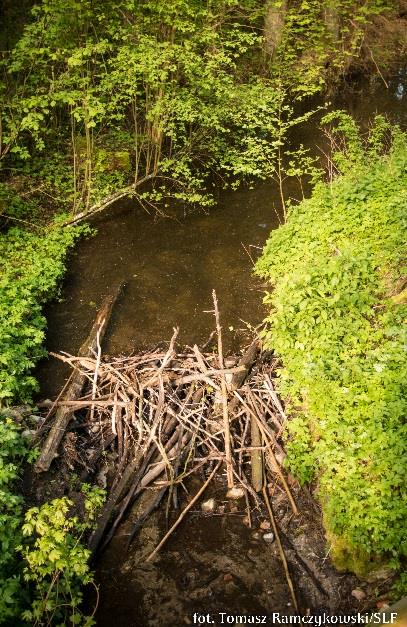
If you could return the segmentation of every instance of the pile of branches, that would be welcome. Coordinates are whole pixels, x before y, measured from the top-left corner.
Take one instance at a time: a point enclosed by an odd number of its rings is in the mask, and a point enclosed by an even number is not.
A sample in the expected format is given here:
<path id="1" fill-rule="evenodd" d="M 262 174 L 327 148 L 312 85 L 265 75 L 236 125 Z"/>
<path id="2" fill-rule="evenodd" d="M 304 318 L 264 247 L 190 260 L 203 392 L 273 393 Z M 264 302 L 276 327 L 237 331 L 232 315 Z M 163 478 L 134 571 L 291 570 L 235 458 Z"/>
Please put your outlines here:
<path id="1" fill-rule="evenodd" d="M 73 399 L 62 394 L 48 413 L 68 412 L 71 418 L 63 446 L 65 458 L 83 466 L 82 478 L 89 477 L 99 472 L 104 463 L 103 452 L 108 449 L 115 458 L 114 478 L 109 487 L 108 497 L 90 541 L 90 547 L 94 553 L 108 543 L 131 506 L 149 488 L 149 498 L 129 537 L 129 543 L 148 516 L 159 504 L 166 492 L 177 509 L 179 488 L 188 476 L 199 471 L 207 478 L 150 557 L 154 555 L 203 492 L 217 471 L 226 470 L 229 498 L 246 498 L 247 512 L 250 521 L 251 504 L 259 505 L 259 495 L 262 491 L 267 503 L 267 470 L 275 476 L 281 489 L 285 490 L 295 513 L 297 509 L 281 468 L 284 455 L 279 439 L 286 417 L 270 377 L 277 362 L 271 354 L 261 353 L 260 343 L 256 338 L 242 356 L 223 358 L 222 338 L 217 302 L 214 294 L 217 341 L 217 350 L 206 351 L 195 346 L 178 352 L 176 345 L 178 330 L 175 330 L 167 350 L 157 349 L 132 356 L 110 358 L 102 357 L 99 341 L 93 356 L 54 355 L 73 367 L 73 372 L 85 382 L 80 397 Z"/>

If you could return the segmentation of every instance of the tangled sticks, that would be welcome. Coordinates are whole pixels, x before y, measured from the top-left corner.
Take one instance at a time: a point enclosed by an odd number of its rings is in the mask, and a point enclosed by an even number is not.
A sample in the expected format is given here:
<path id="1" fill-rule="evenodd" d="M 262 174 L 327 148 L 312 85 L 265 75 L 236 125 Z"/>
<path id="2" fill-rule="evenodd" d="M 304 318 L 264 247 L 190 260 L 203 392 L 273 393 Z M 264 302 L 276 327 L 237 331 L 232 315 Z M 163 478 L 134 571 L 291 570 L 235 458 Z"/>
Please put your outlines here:
<path id="1" fill-rule="evenodd" d="M 75 399 L 61 397 L 54 405 L 54 412 L 64 409 L 72 414 L 71 433 L 65 436 L 65 455 L 82 465 L 82 479 L 98 474 L 106 463 L 103 453 L 107 448 L 115 458 L 113 478 L 109 486 L 108 497 L 90 541 L 93 555 L 110 541 L 123 518 L 137 498 L 149 488 L 147 502 L 129 537 L 129 543 L 147 517 L 158 505 L 166 493 L 174 506 L 178 508 L 178 488 L 190 474 L 203 470 L 208 476 L 203 485 L 149 559 L 153 556 L 203 492 L 219 468 L 225 467 L 230 495 L 245 496 L 250 519 L 250 498 L 257 504 L 266 480 L 267 466 L 286 492 L 295 513 L 297 509 L 280 466 L 284 455 L 278 440 L 286 418 L 270 377 L 276 362 L 270 355 L 261 355 L 259 340 L 255 339 L 242 356 L 223 359 L 221 330 L 216 298 L 214 294 L 218 352 L 200 350 L 196 345 L 181 352 L 176 349 L 177 330 L 175 330 L 167 350 L 157 349 L 136 355 L 110 358 L 102 357 L 100 343 L 90 356 L 53 355 L 71 366 L 85 382 L 80 397 Z M 67 444 L 72 433 L 76 434 L 74 451 Z"/>

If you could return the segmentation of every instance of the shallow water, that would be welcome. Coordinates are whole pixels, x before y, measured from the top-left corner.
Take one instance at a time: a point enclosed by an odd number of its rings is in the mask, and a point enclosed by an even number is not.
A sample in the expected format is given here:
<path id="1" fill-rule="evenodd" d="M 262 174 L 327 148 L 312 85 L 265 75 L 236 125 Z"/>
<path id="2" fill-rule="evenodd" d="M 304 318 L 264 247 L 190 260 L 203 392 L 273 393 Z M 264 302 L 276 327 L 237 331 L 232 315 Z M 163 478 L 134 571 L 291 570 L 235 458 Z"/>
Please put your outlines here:
<path id="1" fill-rule="evenodd" d="M 264 316 L 262 304 L 262 286 L 252 278 L 252 259 L 257 257 L 270 231 L 278 225 L 278 197 L 274 184 L 265 183 L 252 190 L 222 193 L 218 203 L 208 214 L 200 213 L 175 218 L 158 218 L 148 214 L 139 206 L 116 207 L 93 224 L 98 228 L 97 235 L 80 242 L 71 259 L 63 290 L 63 301 L 52 303 L 47 312 L 49 328 L 47 344 L 50 350 L 76 352 L 94 320 L 97 307 L 117 282 L 125 282 L 125 288 L 115 309 L 103 349 L 110 354 L 129 353 L 170 339 L 175 325 L 180 327 L 180 344 L 205 342 L 214 326 L 213 314 L 204 312 L 213 309 L 212 290 L 216 289 L 223 322 L 226 348 L 231 349 L 238 346 L 242 336 L 240 330 L 259 324 Z M 54 395 L 64 371 L 53 360 L 42 365 L 40 372 L 43 395 Z"/>

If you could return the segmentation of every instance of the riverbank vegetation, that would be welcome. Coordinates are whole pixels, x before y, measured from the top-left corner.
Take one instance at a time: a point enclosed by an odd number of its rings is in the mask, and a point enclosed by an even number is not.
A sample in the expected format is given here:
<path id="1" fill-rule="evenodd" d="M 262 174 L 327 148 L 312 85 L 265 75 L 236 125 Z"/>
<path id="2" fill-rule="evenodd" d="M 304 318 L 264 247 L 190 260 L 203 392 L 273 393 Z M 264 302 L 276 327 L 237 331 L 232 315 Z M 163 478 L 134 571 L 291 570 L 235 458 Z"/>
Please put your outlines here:
<path id="1" fill-rule="evenodd" d="M 329 0 L 323 3 L 316 0 L 305 1 L 269 0 L 265 24 L 265 35 L 266 47 L 271 56 L 272 72 L 283 80 L 292 94 L 301 97 L 323 90 L 332 93 L 349 74 L 354 75 L 361 74 L 365 72 L 382 74 L 380 68 L 386 73 L 386 68 L 396 60 L 395 51 L 401 56 L 405 53 L 407 44 L 404 21 L 400 16 L 405 9 L 404 4 L 387 0 L 370 0 L 366 2 L 355 2 L 347 0 Z"/>
<path id="2" fill-rule="evenodd" d="M 33 625 L 66 624 L 89 626 L 94 624 L 92 617 L 82 614 L 83 586 L 93 583 L 93 575 L 88 563 L 90 552 L 81 542 L 83 534 L 93 526 L 96 514 L 103 502 L 103 493 L 98 489 L 83 484 L 81 498 L 81 517 L 75 514 L 73 501 L 65 497 L 55 499 L 38 507 L 27 508 L 18 489 L 22 465 L 32 462 L 36 454 L 23 436 L 15 419 L 18 414 L 12 412 L 7 415 L 0 415 L 0 520 L 1 524 L 0 541 L 0 625 Z"/>
<path id="3" fill-rule="evenodd" d="M 265 300 L 271 311 L 264 337 L 266 345 L 276 350 L 284 365 L 280 373 L 281 389 L 295 418 L 289 423 L 289 466 L 301 481 L 317 480 L 332 556 L 339 567 L 365 574 L 386 562 L 397 569 L 406 557 L 405 530 L 406 511 L 405 504 L 406 434 L 404 419 L 406 408 L 405 316 L 406 312 L 405 250 L 407 195 L 407 135 L 378 118 L 365 144 L 351 118 L 342 113 L 329 116 L 326 120 L 332 123 L 334 144 L 332 167 L 335 174 L 330 182 L 317 184 L 310 198 L 290 210 L 286 224 L 272 234 L 257 265 L 257 272 L 268 279 L 273 288 Z M 389 133 L 393 135 L 390 148 L 385 148 Z M 335 150 L 335 146 L 345 145 L 347 149 Z"/>

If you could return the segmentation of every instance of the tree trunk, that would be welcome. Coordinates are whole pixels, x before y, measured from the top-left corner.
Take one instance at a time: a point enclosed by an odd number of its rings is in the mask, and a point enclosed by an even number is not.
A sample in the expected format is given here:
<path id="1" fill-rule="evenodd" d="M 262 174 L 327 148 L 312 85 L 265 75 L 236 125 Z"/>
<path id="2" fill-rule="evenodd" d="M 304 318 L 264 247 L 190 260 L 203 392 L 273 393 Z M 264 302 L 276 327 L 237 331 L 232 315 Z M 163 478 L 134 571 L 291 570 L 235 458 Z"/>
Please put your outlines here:
<path id="1" fill-rule="evenodd" d="M 274 55 L 280 44 L 284 33 L 285 19 L 288 8 L 288 0 L 282 0 L 279 4 L 274 0 L 268 0 L 266 4 L 266 11 L 264 28 L 265 44 L 265 49 L 268 54 L 272 56 Z"/>
<path id="2" fill-rule="evenodd" d="M 327 2 L 324 11 L 324 19 L 326 28 L 331 37 L 334 43 L 339 40 L 340 30 L 340 18 L 338 10 L 337 4 L 335 0 L 331 0 Z"/>

